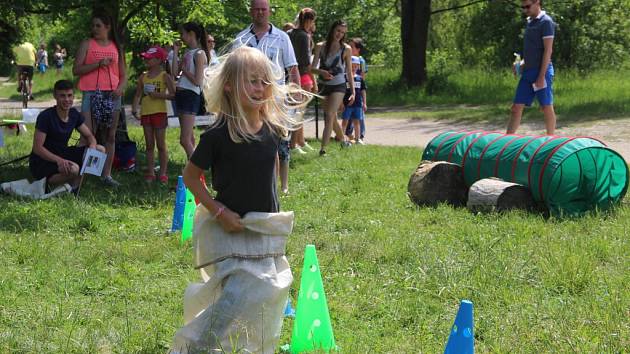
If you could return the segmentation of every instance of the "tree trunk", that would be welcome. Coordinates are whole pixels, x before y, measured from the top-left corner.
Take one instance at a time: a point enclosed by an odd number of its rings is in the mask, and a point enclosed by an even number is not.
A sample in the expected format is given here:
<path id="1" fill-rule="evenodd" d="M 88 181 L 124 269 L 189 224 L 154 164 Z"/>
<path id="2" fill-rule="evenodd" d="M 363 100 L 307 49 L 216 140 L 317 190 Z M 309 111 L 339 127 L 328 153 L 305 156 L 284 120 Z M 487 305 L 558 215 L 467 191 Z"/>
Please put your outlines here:
<path id="1" fill-rule="evenodd" d="M 465 205 L 467 192 L 468 189 L 464 181 L 461 165 L 440 161 L 435 162 L 429 161 L 422 161 L 410 178 L 408 185 L 408 194 L 411 200 L 415 203 L 422 206 L 436 206 L 437 204 L 446 202 L 452 205 L 459 206 Z"/>
<path id="2" fill-rule="evenodd" d="M 522 185 L 508 182 L 495 178 L 487 178 L 475 182 L 470 188 L 468 198 L 467 207 L 472 211 L 504 211 L 513 209 L 532 210 L 536 209 L 537 205 L 533 198 L 529 188 Z"/>
<path id="3" fill-rule="evenodd" d="M 402 70 L 401 79 L 411 86 L 419 86 L 426 81 L 427 77 L 426 66 L 426 53 L 429 30 L 429 23 L 431 15 L 431 0 L 401 0 L 401 34 L 402 56 Z"/>

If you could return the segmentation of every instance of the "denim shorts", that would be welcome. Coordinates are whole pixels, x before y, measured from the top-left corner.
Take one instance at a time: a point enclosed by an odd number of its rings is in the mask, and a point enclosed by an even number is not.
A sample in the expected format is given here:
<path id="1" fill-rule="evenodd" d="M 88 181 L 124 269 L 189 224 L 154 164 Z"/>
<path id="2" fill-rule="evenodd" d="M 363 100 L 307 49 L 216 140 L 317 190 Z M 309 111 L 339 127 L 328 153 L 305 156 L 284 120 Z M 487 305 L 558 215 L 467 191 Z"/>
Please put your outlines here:
<path id="1" fill-rule="evenodd" d="M 361 107 L 354 107 L 350 106 L 345 108 L 342 115 L 342 119 L 345 120 L 353 120 L 351 119 L 363 120 L 364 115 L 363 114 L 363 108 Z"/>
<path id="2" fill-rule="evenodd" d="M 185 89 L 178 88 L 176 91 L 175 102 L 177 114 L 188 115 L 197 115 L 200 109 L 201 100 L 201 96 L 193 91 Z"/>
<path id="3" fill-rule="evenodd" d="M 523 104 L 528 107 L 532 105 L 535 97 L 541 106 L 553 105 L 553 88 L 554 70 L 552 65 L 550 64 L 545 74 L 546 88 L 535 91 L 532 86 L 536 81 L 538 77 L 539 69 L 535 68 L 524 70 L 518 84 L 513 103 L 518 104 Z"/>
<path id="4" fill-rule="evenodd" d="M 278 151 L 279 160 L 283 162 L 288 162 L 290 161 L 290 157 L 289 140 L 281 139 L 279 146 Z"/>
<path id="5" fill-rule="evenodd" d="M 321 90 L 319 93 L 322 96 L 328 96 L 333 93 L 339 92 L 340 93 L 345 93 L 346 91 L 346 83 L 341 83 L 343 84 L 334 85 L 330 85 L 320 84 Z"/>
<path id="6" fill-rule="evenodd" d="M 94 95 L 95 91 L 83 91 L 82 94 L 81 112 L 91 112 L 91 97 Z M 120 97 L 114 97 L 113 100 L 113 110 L 116 111 L 120 111 L 121 109 L 122 102 L 122 98 Z M 110 91 L 102 91 L 105 92 L 112 92 Z"/>

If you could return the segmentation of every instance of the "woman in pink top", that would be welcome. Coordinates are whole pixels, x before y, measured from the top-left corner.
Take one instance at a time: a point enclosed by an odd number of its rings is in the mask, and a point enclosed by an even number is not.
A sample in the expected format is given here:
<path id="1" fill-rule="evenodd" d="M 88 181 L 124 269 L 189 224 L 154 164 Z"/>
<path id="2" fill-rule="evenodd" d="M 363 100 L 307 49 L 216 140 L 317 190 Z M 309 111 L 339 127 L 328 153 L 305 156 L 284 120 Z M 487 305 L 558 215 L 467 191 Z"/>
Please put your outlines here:
<path id="1" fill-rule="evenodd" d="M 106 185 L 115 187 L 120 184 L 111 177 L 112 164 L 115 151 L 115 135 L 119 118 L 124 88 L 127 82 L 124 55 L 113 37 L 110 17 L 103 14 L 94 14 L 92 18 L 91 27 L 92 38 L 82 41 L 79 47 L 73 69 L 73 74 L 79 77 L 79 87 L 83 93 L 81 111 L 85 119 L 85 123 L 93 133 L 99 128 L 107 130 L 105 145 L 107 154 L 106 162 L 102 174 L 102 180 Z M 98 122 L 92 120 L 91 99 L 97 89 L 112 94 L 113 98 L 113 113 L 111 119 Z"/>

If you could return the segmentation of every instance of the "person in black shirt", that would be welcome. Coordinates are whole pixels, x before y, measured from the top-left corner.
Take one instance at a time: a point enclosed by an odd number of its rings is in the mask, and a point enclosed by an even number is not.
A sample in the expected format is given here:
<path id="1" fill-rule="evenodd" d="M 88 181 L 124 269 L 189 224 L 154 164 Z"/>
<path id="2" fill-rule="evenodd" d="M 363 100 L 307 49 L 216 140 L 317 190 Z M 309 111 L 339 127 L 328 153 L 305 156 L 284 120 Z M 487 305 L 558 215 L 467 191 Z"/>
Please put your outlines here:
<path id="1" fill-rule="evenodd" d="M 86 146 L 69 147 L 68 142 L 75 128 L 85 139 L 88 143 L 87 147 L 94 148 L 105 153 L 105 148 L 97 143 L 89 128 L 84 123 L 84 119 L 78 111 L 72 107 L 74 97 L 73 92 L 73 83 L 67 80 L 60 80 L 55 83 L 53 94 L 56 101 L 56 105 L 41 112 L 37 118 L 32 151 L 29 161 L 29 168 L 33 177 L 38 180 L 46 177 L 48 185 L 53 186 L 69 183 L 74 189 L 78 186 L 80 178 L 79 173 L 82 164 Z"/>
<path id="2" fill-rule="evenodd" d="M 217 114 L 217 119 L 202 136 L 183 172 L 184 183 L 201 204 L 197 211 L 195 228 L 193 232 L 195 261 L 202 275 L 203 283 L 189 287 L 184 298 L 185 325 L 175 335 L 171 352 L 210 352 L 224 348 L 230 353 L 233 344 L 249 352 L 272 352 L 280 336 L 282 316 L 292 278 L 285 254 L 286 228 L 293 225 L 293 212 L 280 213 L 276 188 L 276 165 L 280 140 L 287 135 L 287 128 L 297 126 L 292 110 L 303 109 L 313 95 L 294 85 L 279 84 L 282 73 L 273 70 L 274 65 L 263 52 L 255 48 L 243 46 L 229 53 L 225 60 L 207 70 L 204 90 L 208 111 Z M 211 170 L 212 186 L 216 193 L 214 199 L 199 179 L 206 168 Z M 249 224 L 247 231 L 243 224 L 261 217 L 274 225 L 264 231 Z M 258 322 L 258 313 L 264 314 L 265 322 Z M 234 344 L 240 338 L 251 335 L 247 340 Z"/>
<path id="3" fill-rule="evenodd" d="M 318 88 L 311 72 L 311 61 L 313 42 L 311 36 L 315 29 L 316 12 L 312 9 L 308 8 L 303 8 L 298 15 L 296 23 L 297 27 L 288 33 L 293 46 L 298 64 L 298 68 L 300 75 L 300 82 L 302 89 L 311 92 L 317 92 Z M 300 128 L 292 133 L 290 147 L 300 153 L 306 153 L 301 149 L 315 150 L 305 141 L 303 128 Z"/>
<path id="4" fill-rule="evenodd" d="M 244 46 L 229 54 L 225 62 L 210 69 L 207 74 L 208 85 L 204 93 L 209 111 L 217 113 L 218 119 L 201 137 L 200 141 L 184 170 L 183 177 L 187 187 L 215 218 L 226 232 L 238 232 L 244 230 L 239 219 L 249 211 L 268 212 L 278 212 L 279 208 L 276 187 L 276 161 L 280 139 L 287 134 L 287 127 L 298 127 L 299 123 L 292 120 L 291 110 L 305 106 L 314 95 L 291 85 L 279 85 L 271 63 L 261 51 Z M 211 170 L 213 188 L 217 193 L 213 199 L 199 180 L 203 170 Z"/>

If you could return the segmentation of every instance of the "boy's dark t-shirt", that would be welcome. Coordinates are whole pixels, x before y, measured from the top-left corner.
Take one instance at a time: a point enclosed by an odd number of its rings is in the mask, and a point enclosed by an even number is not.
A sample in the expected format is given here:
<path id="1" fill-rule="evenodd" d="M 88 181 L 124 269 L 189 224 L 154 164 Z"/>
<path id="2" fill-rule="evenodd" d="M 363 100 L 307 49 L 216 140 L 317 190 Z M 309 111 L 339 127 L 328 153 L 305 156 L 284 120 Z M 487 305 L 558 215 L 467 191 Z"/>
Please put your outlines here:
<path id="1" fill-rule="evenodd" d="M 227 207 L 241 216 L 251 211 L 266 212 L 278 212 L 279 208 L 276 187 L 275 164 L 280 138 L 265 124 L 257 134 L 259 140 L 250 142 L 234 143 L 230 137 L 226 123 L 212 127 L 202 134 L 199 143 L 190 159 L 193 164 L 203 169 L 210 169 L 212 177 L 212 187 L 217 192 L 216 199 Z"/>
<path id="2" fill-rule="evenodd" d="M 43 146 L 49 151 L 54 154 L 59 155 L 68 148 L 68 142 L 74 129 L 76 129 L 84 123 L 84 119 L 76 109 L 72 108 L 69 110 L 67 122 L 63 122 L 58 115 L 55 107 L 51 107 L 43 111 L 38 115 L 36 123 L 36 129 L 46 134 L 46 137 Z M 32 153 L 31 157 L 40 158 L 36 154 Z"/>

